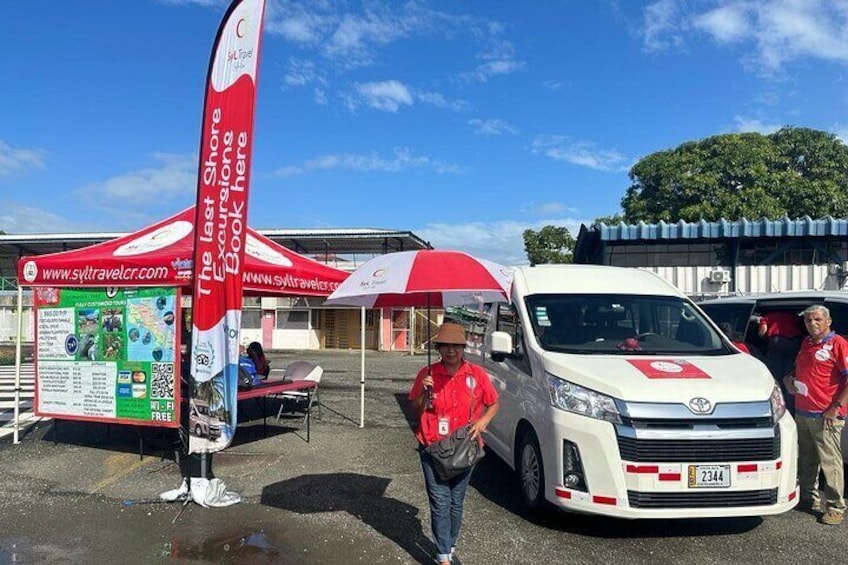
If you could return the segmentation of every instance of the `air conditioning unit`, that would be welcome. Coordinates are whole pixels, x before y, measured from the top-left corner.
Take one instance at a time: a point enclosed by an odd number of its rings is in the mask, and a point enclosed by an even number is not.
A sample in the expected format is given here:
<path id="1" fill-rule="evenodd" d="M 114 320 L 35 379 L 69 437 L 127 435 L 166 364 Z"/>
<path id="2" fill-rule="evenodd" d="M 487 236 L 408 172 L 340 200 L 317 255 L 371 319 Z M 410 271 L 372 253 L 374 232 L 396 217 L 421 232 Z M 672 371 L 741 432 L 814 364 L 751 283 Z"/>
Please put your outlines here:
<path id="1" fill-rule="evenodd" d="M 710 282 L 717 283 L 726 283 L 730 281 L 730 272 L 725 270 L 713 270 L 709 272 L 709 278 Z"/>

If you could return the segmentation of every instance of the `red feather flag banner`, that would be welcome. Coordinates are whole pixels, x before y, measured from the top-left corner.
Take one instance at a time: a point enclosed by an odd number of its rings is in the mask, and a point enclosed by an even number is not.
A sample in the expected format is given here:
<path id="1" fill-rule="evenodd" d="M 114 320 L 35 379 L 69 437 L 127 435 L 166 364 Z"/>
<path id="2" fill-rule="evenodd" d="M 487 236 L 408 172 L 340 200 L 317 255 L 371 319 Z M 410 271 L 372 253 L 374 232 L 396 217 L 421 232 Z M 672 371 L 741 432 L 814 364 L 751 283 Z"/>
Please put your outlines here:
<path id="1" fill-rule="evenodd" d="M 189 403 L 189 453 L 212 453 L 226 448 L 232 440 L 236 426 L 236 402 L 239 346 L 238 339 L 241 322 L 242 293 L 251 157 L 257 76 L 265 0 L 234 0 L 230 5 L 219 28 L 213 48 L 207 78 L 198 173 L 193 270 L 192 337 L 191 374 L 194 380 Z"/>

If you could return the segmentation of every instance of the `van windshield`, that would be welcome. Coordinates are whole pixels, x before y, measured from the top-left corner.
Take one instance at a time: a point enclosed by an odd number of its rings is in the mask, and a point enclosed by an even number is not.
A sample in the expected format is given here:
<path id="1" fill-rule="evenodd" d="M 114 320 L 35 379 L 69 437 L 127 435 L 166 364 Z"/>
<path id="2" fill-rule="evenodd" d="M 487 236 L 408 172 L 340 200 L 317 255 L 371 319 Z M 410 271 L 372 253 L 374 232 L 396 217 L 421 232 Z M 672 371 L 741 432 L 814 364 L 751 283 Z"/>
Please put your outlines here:
<path id="1" fill-rule="evenodd" d="M 678 297 L 640 295 L 602 294 L 568 295 L 530 295 L 526 300 L 536 339 L 545 350 L 571 353 L 639 355 L 662 355 L 683 354 L 714 355 L 733 353 L 721 337 L 689 301 Z"/>

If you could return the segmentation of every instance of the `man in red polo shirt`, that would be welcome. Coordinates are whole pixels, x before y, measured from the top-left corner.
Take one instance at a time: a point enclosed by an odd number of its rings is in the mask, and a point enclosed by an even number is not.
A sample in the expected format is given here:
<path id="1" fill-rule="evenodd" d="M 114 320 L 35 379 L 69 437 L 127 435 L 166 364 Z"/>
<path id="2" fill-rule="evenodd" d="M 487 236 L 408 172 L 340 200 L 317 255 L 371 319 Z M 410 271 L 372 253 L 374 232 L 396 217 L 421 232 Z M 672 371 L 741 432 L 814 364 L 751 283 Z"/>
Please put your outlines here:
<path id="1" fill-rule="evenodd" d="M 802 313 L 808 336 L 803 340 L 795 362 L 795 369 L 783 379 L 786 387 L 795 397 L 795 418 L 798 430 L 799 453 L 798 458 L 801 503 L 817 510 L 820 506 L 818 478 L 821 469 L 826 482 L 824 490 L 825 501 L 824 512 L 819 521 L 824 524 L 836 525 L 842 522 L 846 505 L 842 495 L 844 490 L 843 461 L 840 442 L 848 400 L 848 389 L 845 385 L 848 374 L 848 342 L 830 329 L 832 322 L 828 308 L 820 305 L 807 307 Z"/>
<path id="2" fill-rule="evenodd" d="M 765 352 L 765 363 L 775 380 L 780 384 L 787 403 L 787 408 L 793 415 L 795 409 L 792 397 L 783 386 L 782 381 L 783 377 L 792 370 L 803 333 L 803 328 L 795 312 L 781 311 L 766 312 L 760 317 L 758 335 L 767 340 Z"/>

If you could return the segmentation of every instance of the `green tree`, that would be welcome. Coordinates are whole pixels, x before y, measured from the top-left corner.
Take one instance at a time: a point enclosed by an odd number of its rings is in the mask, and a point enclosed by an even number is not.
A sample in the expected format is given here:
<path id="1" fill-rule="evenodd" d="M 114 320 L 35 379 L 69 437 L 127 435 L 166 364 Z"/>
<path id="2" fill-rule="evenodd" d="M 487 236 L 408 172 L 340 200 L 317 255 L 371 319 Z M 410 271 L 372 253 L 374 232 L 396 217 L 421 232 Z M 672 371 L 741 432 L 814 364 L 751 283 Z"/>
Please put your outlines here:
<path id="1" fill-rule="evenodd" d="M 629 174 L 631 184 L 621 202 L 626 222 L 688 221 L 749 218 L 814 217 L 848 217 L 848 147 L 833 134 L 806 128 L 785 127 L 770 135 L 754 133 L 725 134 L 683 144 L 674 149 L 657 152 L 644 157 L 633 166 Z"/>
<path id="2" fill-rule="evenodd" d="M 605 216 L 599 217 L 594 219 L 593 224 L 603 223 L 607 225 L 617 224 L 623 221 L 626 222 L 625 217 L 620 213 L 616 213 L 609 216 Z"/>
<path id="3" fill-rule="evenodd" d="M 573 252 L 575 241 L 567 228 L 547 225 L 537 232 L 531 229 L 527 229 L 523 233 L 524 244 L 526 253 L 531 265 L 550 263 L 571 263 L 573 259 Z"/>

